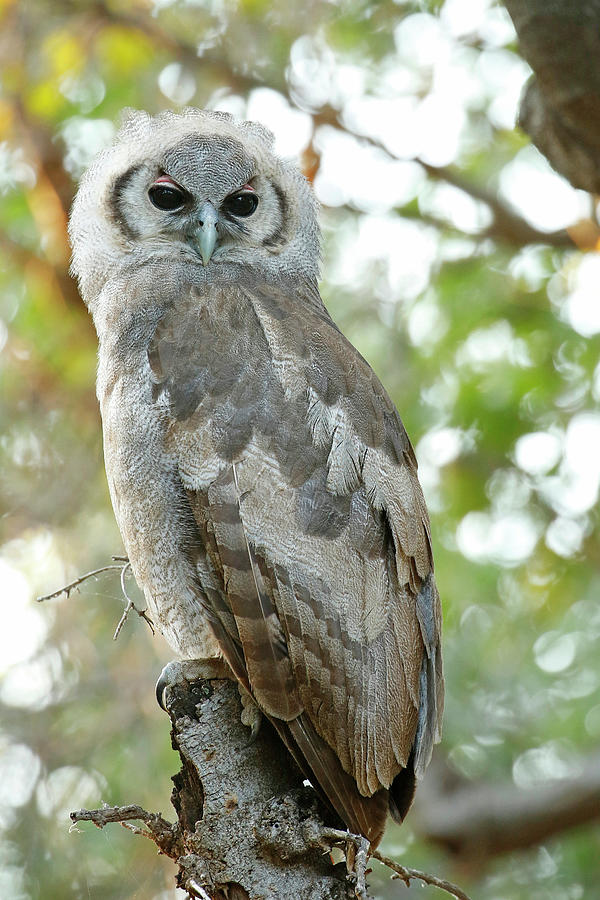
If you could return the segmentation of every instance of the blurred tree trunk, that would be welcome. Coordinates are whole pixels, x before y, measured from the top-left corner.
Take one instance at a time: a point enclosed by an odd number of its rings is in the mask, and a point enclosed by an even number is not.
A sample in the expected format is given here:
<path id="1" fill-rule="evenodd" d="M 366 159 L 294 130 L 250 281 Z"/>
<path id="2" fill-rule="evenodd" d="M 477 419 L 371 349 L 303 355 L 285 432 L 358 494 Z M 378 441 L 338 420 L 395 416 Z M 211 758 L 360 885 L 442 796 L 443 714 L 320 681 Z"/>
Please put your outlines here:
<path id="1" fill-rule="evenodd" d="M 600 0 L 504 0 L 518 34 L 521 54 L 534 71 L 522 98 L 519 123 L 556 170 L 574 186 L 594 194 L 600 194 Z"/>
<path id="2" fill-rule="evenodd" d="M 422 837 L 442 847 L 464 868 L 481 868 L 500 855 L 535 847 L 567 830 L 600 821 L 600 751 L 579 759 L 573 775 L 524 788 L 511 781 L 468 780 L 454 771 L 440 753 L 436 754 L 428 771 L 428 775 L 417 794 L 410 824 Z"/>

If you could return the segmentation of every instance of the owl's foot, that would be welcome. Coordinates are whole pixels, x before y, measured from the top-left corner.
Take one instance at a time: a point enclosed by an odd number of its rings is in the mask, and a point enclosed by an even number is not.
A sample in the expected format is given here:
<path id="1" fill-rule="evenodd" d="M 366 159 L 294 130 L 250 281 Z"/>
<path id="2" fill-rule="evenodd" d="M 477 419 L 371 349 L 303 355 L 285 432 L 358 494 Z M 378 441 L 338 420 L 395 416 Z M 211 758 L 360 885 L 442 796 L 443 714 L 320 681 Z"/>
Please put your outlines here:
<path id="1" fill-rule="evenodd" d="M 159 706 L 166 711 L 165 698 L 165 691 L 184 681 L 189 682 L 204 679 L 208 680 L 219 679 L 232 679 L 232 673 L 226 662 L 220 658 L 209 658 L 211 659 L 188 660 L 173 660 L 164 667 L 156 684 L 156 696 Z"/>
<path id="2" fill-rule="evenodd" d="M 222 658 L 209 658 L 194 660 L 176 660 L 169 663 L 164 667 L 158 680 L 155 689 L 157 701 L 161 708 L 166 712 L 165 692 L 184 681 L 189 683 L 199 680 L 227 679 L 235 680 L 230 668 Z M 262 719 L 262 713 L 251 695 L 242 685 L 238 684 L 242 708 L 241 718 L 242 724 L 251 729 L 248 745 L 254 742 L 258 734 Z"/>
<path id="3" fill-rule="evenodd" d="M 369 900 L 366 884 L 367 866 L 369 858 L 372 852 L 370 842 L 362 835 L 326 827 L 307 833 L 307 838 L 313 845 L 330 852 L 333 847 L 342 847 L 346 860 L 346 866 L 349 880 L 354 884 L 354 894 L 357 900 Z"/>
<path id="4" fill-rule="evenodd" d="M 240 684 L 238 686 L 241 702 L 243 707 L 241 717 L 242 724 L 250 728 L 251 732 L 247 747 L 255 741 L 260 729 L 262 718 L 262 713 L 254 700 L 247 690 Z"/>

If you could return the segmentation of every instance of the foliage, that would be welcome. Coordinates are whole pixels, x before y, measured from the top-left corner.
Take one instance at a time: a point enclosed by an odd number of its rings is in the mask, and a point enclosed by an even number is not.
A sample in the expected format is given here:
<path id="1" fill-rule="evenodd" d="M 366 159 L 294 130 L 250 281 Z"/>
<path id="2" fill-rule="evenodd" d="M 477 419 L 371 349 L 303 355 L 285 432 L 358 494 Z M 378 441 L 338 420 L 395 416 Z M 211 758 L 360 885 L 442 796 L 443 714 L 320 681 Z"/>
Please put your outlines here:
<path id="1" fill-rule="evenodd" d="M 129 621 L 115 644 L 111 637 L 121 612 L 118 581 L 107 574 L 67 598 L 36 607 L 33 600 L 121 550 L 104 481 L 99 417 L 94 394 L 95 335 L 69 275 L 65 224 L 74 183 L 94 151 L 108 141 L 123 106 L 152 110 L 189 104 L 221 108 L 266 121 L 284 151 L 299 155 L 324 206 L 324 297 L 340 326 L 373 365 L 393 396 L 415 443 L 431 511 L 438 578 L 444 603 L 447 710 L 441 754 L 455 778 L 515 783 L 526 790 L 575 773 L 600 740 L 598 487 L 600 483 L 600 320 L 592 293 L 600 270 L 588 200 L 555 178 L 511 123 L 526 69 L 516 52 L 514 35 L 504 10 L 490 1 L 312 0 L 304 5 L 245 0 L 141 0 L 136 4 L 3 0 L 0 109 L 0 378 L 0 477 L 3 491 L 0 557 L 4 634 L 0 639 L 0 830 L 0 895 L 9 898 L 165 898 L 174 896 L 171 867 L 155 857 L 151 844 L 119 830 L 69 832 L 68 812 L 77 806 L 134 802 L 169 816 L 169 776 L 178 766 L 151 686 L 170 651 L 139 619 Z M 485 900 L 594 897 L 599 825 L 565 832 L 541 846 L 502 859 L 461 857 L 456 864 L 419 834 L 417 814 L 400 829 L 391 828 L 383 850 L 411 866 L 437 871 Z M 374 872 L 378 897 L 395 897 L 406 889 Z"/>

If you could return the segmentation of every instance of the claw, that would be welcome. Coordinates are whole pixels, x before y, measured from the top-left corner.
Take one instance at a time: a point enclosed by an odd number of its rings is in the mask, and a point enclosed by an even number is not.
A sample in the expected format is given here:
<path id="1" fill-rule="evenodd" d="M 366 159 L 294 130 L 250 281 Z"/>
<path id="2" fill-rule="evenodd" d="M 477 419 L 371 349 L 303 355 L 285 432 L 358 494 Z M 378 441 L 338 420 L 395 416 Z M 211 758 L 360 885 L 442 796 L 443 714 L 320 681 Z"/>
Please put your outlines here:
<path id="1" fill-rule="evenodd" d="M 241 722 L 246 726 L 250 728 L 251 733 L 248 741 L 245 746 L 251 746 L 256 739 L 260 730 L 262 719 L 262 713 L 252 697 L 245 688 L 239 685 L 239 692 L 242 704 Z"/>
<path id="2" fill-rule="evenodd" d="M 209 680 L 214 679 L 233 678 L 231 671 L 223 659 L 219 658 L 208 658 L 210 659 L 173 661 L 165 665 L 156 684 L 155 692 L 157 701 L 160 707 L 167 712 L 165 691 L 182 682 L 191 682 L 202 679 Z"/>
<path id="3" fill-rule="evenodd" d="M 165 692 L 171 683 L 167 670 L 171 664 L 167 664 L 163 669 L 156 683 L 155 690 L 156 698 L 159 706 L 163 711 L 168 712 L 165 703 Z"/>

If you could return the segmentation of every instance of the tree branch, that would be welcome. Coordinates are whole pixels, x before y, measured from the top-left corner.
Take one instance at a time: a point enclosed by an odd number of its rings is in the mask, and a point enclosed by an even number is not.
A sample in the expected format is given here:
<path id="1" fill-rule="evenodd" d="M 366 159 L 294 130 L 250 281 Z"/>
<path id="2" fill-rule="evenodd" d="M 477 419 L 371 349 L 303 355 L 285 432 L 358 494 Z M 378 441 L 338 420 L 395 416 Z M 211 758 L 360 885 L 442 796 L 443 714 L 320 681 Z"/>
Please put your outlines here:
<path id="1" fill-rule="evenodd" d="M 204 900 L 272 900 L 286 896 L 317 900 L 369 900 L 366 881 L 368 859 L 373 857 L 388 867 L 408 885 L 413 878 L 438 887 L 459 900 L 470 900 L 460 888 L 436 876 L 403 866 L 371 849 L 365 838 L 324 824 L 332 815 L 328 809 L 322 808 L 315 792 L 302 784 L 303 778 L 267 721 L 253 741 L 242 723 L 242 705 L 237 684 L 222 675 L 224 664 L 218 660 L 171 663 L 160 678 L 158 692 L 171 718 L 173 747 L 179 751 L 183 766 L 175 778 L 172 799 L 179 821 L 172 825 L 159 813 L 151 813 L 136 805 L 71 812 L 72 822 L 90 821 L 100 828 L 115 822 L 150 839 L 180 867 L 176 884 Z M 337 845 L 346 850 L 346 864 L 334 865 L 327 852 Z M 130 824 L 136 820 L 145 823 L 145 829 Z"/>
<path id="2" fill-rule="evenodd" d="M 595 194 L 600 194 L 600 65 L 600 0 L 577 2 L 570 0 L 505 0 L 505 5 L 512 19 L 519 37 L 520 51 L 536 74 L 529 82 L 521 103 L 519 123 L 555 169 L 570 181 L 573 186 Z"/>
<path id="3" fill-rule="evenodd" d="M 210 675 L 195 663 L 172 663 L 166 670 L 165 704 L 171 718 L 173 746 L 179 751 L 184 767 L 174 779 L 173 803 L 178 817 L 177 833 L 166 830 L 162 818 L 155 820 L 146 812 L 139 816 L 155 835 L 157 827 L 171 842 L 173 852 L 160 845 L 179 865 L 178 884 L 195 896 L 207 896 L 213 900 L 221 900 L 226 896 L 244 898 L 306 897 L 312 900 L 348 900 L 355 895 L 343 865 L 334 866 L 321 847 L 311 845 L 310 835 L 323 828 L 315 793 L 302 785 L 303 779 L 266 721 L 254 741 L 250 742 L 250 731 L 241 723 L 242 708 L 238 688 L 234 681 L 204 677 L 190 682 L 187 678 Z"/>
<path id="4" fill-rule="evenodd" d="M 572 248 L 576 245 L 569 232 L 563 229 L 552 232 L 543 232 L 530 225 L 513 209 L 501 200 L 496 193 L 469 179 L 454 168 L 434 166 L 417 157 L 413 160 L 418 163 L 430 178 L 447 183 L 463 191 L 474 199 L 486 204 L 492 213 L 494 221 L 479 234 L 471 236 L 475 239 L 489 238 L 517 247 L 522 247 L 532 244 L 544 244 L 560 248 Z M 339 120 L 339 112 L 328 105 L 312 115 L 315 126 L 326 125 L 338 129 L 386 154 L 389 158 L 395 160 L 400 159 L 388 149 L 383 142 L 373 136 L 359 134 L 346 126 Z M 432 217 L 427 217 L 428 223 L 441 228 L 452 228 L 451 223 L 443 222 Z M 599 236 L 596 229 L 586 245 L 590 249 L 594 247 Z"/>
<path id="5" fill-rule="evenodd" d="M 600 820 L 600 752 L 583 761 L 579 776 L 545 783 L 527 790 L 510 783 L 496 784 L 468 782 L 462 778 L 453 788 L 443 787 L 448 771 L 440 761 L 434 760 L 428 771 L 428 777 L 420 789 L 413 813 L 413 824 L 423 837 L 434 842 L 462 860 L 483 863 L 492 858 L 510 852 L 532 847 L 570 828 Z"/>
<path id="6" fill-rule="evenodd" d="M 407 886 L 410 886 L 410 880 L 419 880 L 426 884 L 434 886 L 457 898 L 457 900 L 470 900 L 466 893 L 456 885 L 448 881 L 418 870 L 408 867 L 401 866 L 389 857 L 382 855 L 379 851 L 375 850 L 372 854 L 372 858 L 376 859 L 395 873 L 395 877 L 402 879 Z"/>
<path id="7" fill-rule="evenodd" d="M 110 8 L 103 2 L 97 2 L 93 8 L 93 12 L 102 24 L 118 25 L 138 31 L 191 68 L 201 66 L 204 70 L 209 69 L 216 82 L 226 82 L 231 89 L 243 94 L 257 87 L 264 87 L 266 83 L 259 79 L 234 70 L 222 56 L 222 47 L 216 54 L 206 50 L 200 57 L 196 46 L 175 37 L 159 25 L 156 20 L 147 15 L 121 11 Z M 279 87 L 271 78 L 269 86 L 279 90 L 286 90 L 283 82 Z M 74 7 L 80 8 L 74 3 Z"/>
<path id="8" fill-rule="evenodd" d="M 469 180 L 457 170 L 447 167 L 432 166 L 417 157 L 416 161 L 432 179 L 442 181 L 453 186 L 466 193 L 474 199 L 487 204 L 493 215 L 493 222 L 476 237 L 483 238 L 488 237 L 513 246 L 526 246 L 530 244 L 544 244 L 560 248 L 573 248 L 574 243 L 568 231 L 563 229 L 552 232 L 543 232 L 530 225 L 514 210 L 500 199 L 498 195 L 488 189 Z"/>
<path id="9" fill-rule="evenodd" d="M 126 557 L 113 556 L 114 564 L 104 566 L 84 574 L 73 581 L 49 594 L 35 598 L 40 603 L 59 597 L 63 592 L 68 599 L 73 590 L 78 589 L 82 583 L 107 571 L 112 571 L 116 570 L 120 572 L 120 581 L 122 593 L 126 603 L 125 608 L 116 627 L 113 638 L 116 641 L 131 611 L 135 612 L 138 616 L 146 621 L 153 635 L 155 634 L 154 624 L 148 615 L 145 609 L 138 608 L 130 597 L 127 590 L 125 580 L 126 575 L 132 571 L 129 561 Z"/>
<path id="10" fill-rule="evenodd" d="M 145 835 L 154 841 L 162 853 L 172 857 L 178 856 L 182 851 L 178 827 L 165 820 L 160 813 L 152 813 L 148 812 L 138 805 L 130 805 L 122 807 L 111 807 L 105 804 L 102 808 L 94 810 L 83 809 L 69 814 L 74 826 L 81 821 L 90 821 L 101 829 L 111 823 L 119 823 L 125 826 L 127 822 L 134 820 L 142 820 L 149 830 L 136 829 L 136 833 Z"/>
<path id="11" fill-rule="evenodd" d="M 530 225 L 512 208 L 501 201 L 497 194 L 466 178 L 457 171 L 447 167 L 435 167 L 417 158 L 417 162 L 432 179 L 441 180 L 458 188 L 477 200 L 485 203 L 491 210 L 494 220 L 490 226 L 474 237 L 478 239 L 489 238 L 518 247 L 541 243 L 559 248 L 573 248 L 575 242 L 568 231 L 543 232 Z M 265 84 L 260 79 L 238 72 L 220 55 L 208 52 L 199 57 L 196 47 L 173 36 L 156 25 L 155 21 L 146 16 L 114 11 L 101 2 L 94 5 L 94 13 L 104 22 L 117 23 L 139 31 L 169 52 L 173 53 L 190 67 L 208 69 L 217 81 L 225 82 L 232 90 L 245 94 Z M 328 125 L 378 149 L 392 159 L 398 159 L 380 140 L 372 136 L 359 134 L 343 123 L 340 111 L 329 105 L 311 113 L 315 128 L 324 125 Z M 271 76 L 269 86 L 287 95 L 287 85 L 282 81 L 274 81 Z M 599 236 L 596 232 L 588 238 L 587 231 L 584 238 L 586 249 L 594 247 Z M 449 224 L 430 217 L 428 222 L 442 228 L 453 227 Z"/>

